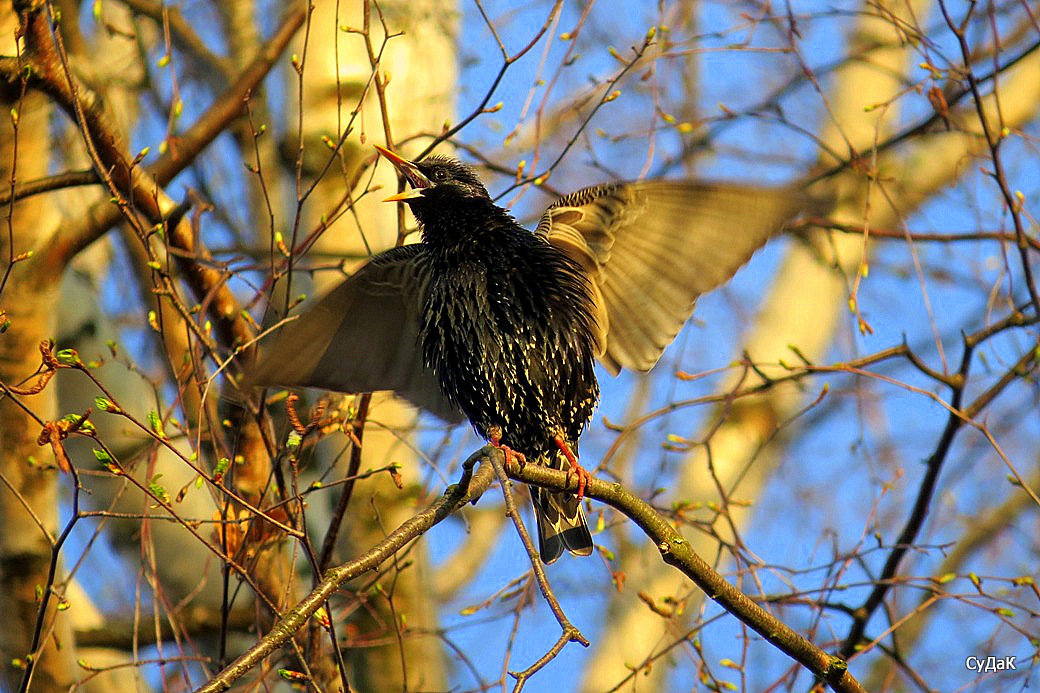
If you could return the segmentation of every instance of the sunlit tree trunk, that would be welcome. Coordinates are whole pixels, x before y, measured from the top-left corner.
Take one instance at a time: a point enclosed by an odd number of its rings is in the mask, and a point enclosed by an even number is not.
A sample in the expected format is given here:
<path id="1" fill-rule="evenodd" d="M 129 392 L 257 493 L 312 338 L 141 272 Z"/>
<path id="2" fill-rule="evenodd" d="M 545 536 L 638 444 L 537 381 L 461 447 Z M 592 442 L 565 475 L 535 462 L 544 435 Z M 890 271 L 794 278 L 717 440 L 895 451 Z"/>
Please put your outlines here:
<path id="1" fill-rule="evenodd" d="M 176 364 L 187 364 L 190 348 L 182 315 L 154 294 L 154 279 L 143 243 L 125 226 L 99 240 L 75 258 L 63 281 L 58 337 L 62 347 L 75 347 L 85 360 L 99 362 L 93 372 L 118 404 L 137 417 L 170 404 L 159 399 L 147 375 L 125 365 L 143 356 L 127 349 L 120 330 L 98 301 L 83 301 L 82 296 L 100 296 L 107 281 L 137 295 L 147 310 L 154 309 L 163 332 L 148 332 L 166 374 L 176 383 Z M 106 523 L 107 537 L 119 553 L 128 571 L 142 571 L 156 599 L 147 598 L 139 630 L 145 633 L 174 618 L 162 605 L 180 603 L 190 594 L 192 608 L 219 614 L 222 598 L 220 561 L 179 523 L 144 520 L 143 526 L 125 522 Z M 155 46 L 162 29 L 154 21 L 139 17 L 135 22 L 122 4 L 112 3 L 101 7 L 100 22 L 114 30 L 80 33 L 75 8 L 67 6 L 63 26 L 71 61 L 92 77 L 91 86 L 100 92 L 122 140 L 127 142 L 138 123 L 140 87 L 147 80 L 140 50 Z M 96 412 L 97 387 L 82 375 L 71 373 L 57 382 L 62 411 L 80 412 L 92 408 L 98 436 L 142 485 L 159 475 L 168 489 L 194 488 L 177 503 L 177 512 L 190 520 L 210 520 L 216 511 L 212 496 L 191 486 L 197 474 L 173 453 L 119 418 Z M 148 514 L 155 502 L 122 477 L 89 477 L 82 502 L 90 508 L 132 514 Z M 141 634 L 129 629 L 118 633 L 122 649 L 80 649 L 80 658 L 92 668 L 126 663 L 132 659 L 133 640 Z M 147 690 L 149 686 L 136 667 L 121 666 L 89 679 L 96 690 Z M 94 187 L 64 189 L 54 196 L 64 217 L 73 220 L 108 194 Z M 75 123 L 64 119 L 67 129 L 59 166 L 72 170 L 91 166 Z M 184 417 L 193 431 L 202 421 L 199 389 L 190 385 L 179 388 Z M 128 624 L 127 614 L 106 614 L 85 608 L 73 611 L 77 631 L 103 627 L 107 618 Z M 88 470 L 96 464 L 92 451 L 95 441 L 75 437 L 67 442 L 73 460 Z M 187 437 L 178 437 L 174 443 L 185 458 L 193 454 Z M 151 251 L 162 258 L 166 248 L 156 241 Z M 147 143 L 158 154 L 159 140 Z M 118 357 L 110 353 L 109 344 L 117 345 Z M 112 252 L 122 242 L 125 255 Z M 117 262 L 123 258 L 130 259 L 130 267 Z M 210 641 L 196 640 L 204 650 Z"/>
<path id="2" fill-rule="evenodd" d="M 782 456 L 787 436 L 776 432 L 807 403 L 806 394 L 793 384 L 773 387 L 764 396 L 743 398 L 727 409 L 722 425 L 710 433 L 717 420 L 710 416 L 709 428 L 692 436 L 691 440 L 707 440 L 707 446 L 698 446 L 681 464 L 672 494 L 676 500 L 704 504 L 704 511 L 689 518 L 713 522 L 713 528 L 726 543 L 734 541 L 733 527 L 739 532 L 749 521 L 752 505 L 722 505 L 726 519 L 717 518 L 710 508 L 718 507 L 720 486 L 731 498 L 754 500 Z M 863 258 L 864 239 L 853 235 L 828 239 L 813 236 L 808 243 L 792 243 L 776 277 L 744 342 L 747 354 L 759 365 L 792 360 L 792 343 L 811 361 L 823 360 L 847 314 L 850 282 Z M 868 157 L 873 143 L 888 131 L 895 120 L 895 108 L 865 110 L 867 106 L 887 102 L 898 93 L 912 53 L 892 21 L 866 9 L 848 42 L 850 54 L 872 48 L 869 60 L 852 60 L 835 75 L 833 91 L 826 96 L 834 118 L 822 127 L 824 143 L 842 155 L 860 154 Z M 582 691 L 607 690 L 680 634 L 683 615 L 669 621 L 650 611 L 635 592 L 644 592 L 661 604 L 669 597 L 681 602 L 684 616 L 698 614 L 705 596 L 660 560 L 655 547 L 644 544 L 641 550 L 623 558 L 628 584 L 640 586 L 614 601 L 595 661 L 586 671 Z M 831 216 L 854 223 L 863 221 L 869 186 L 864 176 L 848 175 L 839 179 Z M 719 542 L 706 532 L 686 531 L 685 535 L 698 553 L 710 561 L 719 554 Z M 647 690 L 663 690 L 669 667 L 656 666 L 638 677 Z M 874 196 L 870 221 L 882 225 L 893 220 L 891 210 Z M 920 20 L 930 3 L 918 1 L 913 9 Z M 907 14 L 906 7 L 891 8 L 895 14 Z M 765 366 L 762 370 L 775 373 L 782 369 Z M 751 373 L 749 383 L 759 378 Z"/>
<path id="3" fill-rule="evenodd" d="M 37 589 L 48 584 L 51 542 L 58 529 L 58 471 L 54 469 L 51 451 L 36 444 L 42 428 L 37 419 L 47 422 L 57 418 L 55 388 L 46 386 L 38 395 L 18 396 L 0 394 L 0 607 L 5 623 L 0 629 L 0 656 L 3 687 L 15 691 L 23 673 L 11 662 L 27 658 L 39 605 Z M 8 387 L 34 383 L 32 376 L 42 364 L 38 344 L 54 336 L 60 268 L 48 267 L 46 241 L 59 220 L 44 198 L 36 197 L 0 209 L 0 282 L 6 274 L 0 305 L 11 325 L 0 337 L 0 380 Z M 52 109 L 46 97 L 30 92 L 21 98 L 21 84 L 0 82 L 0 180 L 6 189 L 12 182 L 46 177 L 50 158 L 50 118 Z M 53 598 L 44 624 L 45 644 L 36 666 L 33 691 L 64 691 L 75 679 L 75 655 L 68 618 L 53 609 L 58 600 Z M 15 55 L 14 33 L 19 22 L 9 1 L 0 3 L 0 55 Z M 10 259 L 31 252 L 32 257 L 10 267 Z"/>
<path id="4" fill-rule="evenodd" d="M 305 56 L 302 125 L 305 185 L 309 174 L 317 173 L 331 154 L 321 137 L 336 141 L 349 122 L 353 129 L 342 151 L 342 160 L 335 161 L 303 208 L 302 230 L 316 229 L 343 194 L 354 170 L 375 153 L 371 143 L 385 144 L 384 121 L 375 85 L 369 83 L 372 67 L 363 36 L 356 32 L 364 29 L 363 3 L 338 3 L 328 0 L 317 3 L 312 18 Z M 423 586 L 431 580 L 424 542 L 410 549 L 407 569 L 392 570 L 361 596 L 365 603 L 354 613 L 354 643 L 347 642 L 349 674 L 360 691 L 441 690 L 448 688 L 442 644 L 432 633 L 438 623 L 432 592 Z M 398 141 L 421 132 L 436 132 L 454 113 L 456 4 L 450 0 L 395 1 L 378 3 L 391 33 L 404 32 L 388 41 L 377 69 L 379 78 L 388 80 L 385 105 L 391 137 Z M 371 404 L 364 436 L 362 470 L 397 462 L 403 465 L 404 490 L 399 490 L 385 474 L 357 485 L 343 521 L 339 557 L 352 557 L 380 541 L 386 533 L 415 512 L 422 470 L 408 440 L 395 431 L 408 431 L 414 424 L 415 412 L 391 398 L 377 395 Z M 358 258 L 394 246 L 398 239 L 397 207 L 379 201 L 396 189 L 396 177 L 384 162 L 374 182 L 383 189 L 361 199 L 325 231 L 316 251 Z M 369 36 L 374 53 L 379 53 L 384 35 L 375 3 L 370 4 Z M 317 275 L 317 293 L 324 292 L 341 276 Z M 350 115 L 367 86 L 363 110 L 353 122 Z M 342 437 L 326 446 L 329 456 L 342 451 Z M 402 147 L 403 153 L 415 155 L 423 140 Z M 290 73 L 290 90 L 295 91 L 296 73 Z M 297 124 L 288 124 L 291 137 Z"/>

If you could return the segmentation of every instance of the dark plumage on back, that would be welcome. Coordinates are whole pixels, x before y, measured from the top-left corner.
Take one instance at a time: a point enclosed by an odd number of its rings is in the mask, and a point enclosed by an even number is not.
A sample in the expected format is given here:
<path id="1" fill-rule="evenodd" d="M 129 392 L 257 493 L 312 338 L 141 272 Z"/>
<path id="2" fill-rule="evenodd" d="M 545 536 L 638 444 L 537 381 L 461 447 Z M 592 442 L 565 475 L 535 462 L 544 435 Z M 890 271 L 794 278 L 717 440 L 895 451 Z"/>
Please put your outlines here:
<path id="1" fill-rule="evenodd" d="M 564 469 L 576 465 L 577 443 L 600 397 L 593 363 L 598 357 L 613 374 L 622 368 L 649 370 L 692 312 L 696 297 L 727 280 L 805 201 L 793 190 L 665 181 L 609 184 L 588 188 L 560 199 L 545 212 L 534 234 L 526 230 L 492 200 L 473 170 L 455 159 L 433 156 L 415 164 L 379 147 L 412 188 L 388 199 L 406 202 L 421 226 L 421 243 L 383 252 L 270 340 L 247 379 L 248 383 L 311 386 L 348 392 L 390 389 L 451 422 L 467 417 L 480 435 L 542 464 Z M 532 488 L 539 528 L 541 559 L 550 564 L 565 550 L 588 556 L 594 547 L 578 497 Z"/>

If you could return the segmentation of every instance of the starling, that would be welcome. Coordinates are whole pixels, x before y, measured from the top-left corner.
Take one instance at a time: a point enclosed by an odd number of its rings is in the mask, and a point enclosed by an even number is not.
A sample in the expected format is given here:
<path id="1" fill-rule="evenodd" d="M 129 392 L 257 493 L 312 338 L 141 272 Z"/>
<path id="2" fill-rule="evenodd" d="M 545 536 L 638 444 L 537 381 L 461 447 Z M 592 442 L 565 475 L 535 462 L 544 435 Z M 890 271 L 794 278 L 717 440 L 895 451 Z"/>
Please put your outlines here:
<path id="1" fill-rule="evenodd" d="M 577 463 L 577 443 L 600 397 L 594 365 L 597 358 L 612 375 L 624 368 L 648 371 L 691 314 L 697 297 L 723 283 L 801 207 L 802 195 L 790 189 L 685 181 L 616 182 L 587 188 L 561 198 L 545 211 L 534 234 L 520 226 L 508 212 L 495 204 L 472 168 L 452 158 L 435 155 L 415 163 L 377 146 L 412 188 L 387 199 L 407 203 L 419 224 L 422 241 L 380 253 L 269 340 L 246 380 L 251 385 L 309 386 L 344 392 L 391 390 L 451 423 L 467 418 L 482 437 L 533 462 L 579 473 L 579 495 L 532 488 L 543 563 L 552 563 L 567 549 L 575 555 L 590 555 L 594 546 L 580 502 L 586 473 Z"/>

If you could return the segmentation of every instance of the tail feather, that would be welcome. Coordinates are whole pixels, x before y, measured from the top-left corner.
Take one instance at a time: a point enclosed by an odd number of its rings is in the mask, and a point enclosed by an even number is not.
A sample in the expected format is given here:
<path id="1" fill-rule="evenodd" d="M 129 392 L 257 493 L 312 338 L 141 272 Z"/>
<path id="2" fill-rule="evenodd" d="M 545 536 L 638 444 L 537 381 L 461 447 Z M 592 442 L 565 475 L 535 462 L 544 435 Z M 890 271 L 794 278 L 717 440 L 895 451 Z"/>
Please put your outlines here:
<path id="1" fill-rule="evenodd" d="M 559 558 L 565 549 L 578 556 L 587 556 L 592 553 L 594 544 L 584 513 L 576 497 L 572 493 L 554 492 L 532 487 L 532 494 L 539 533 L 540 556 L 543 563 L 550 564 Z"/>

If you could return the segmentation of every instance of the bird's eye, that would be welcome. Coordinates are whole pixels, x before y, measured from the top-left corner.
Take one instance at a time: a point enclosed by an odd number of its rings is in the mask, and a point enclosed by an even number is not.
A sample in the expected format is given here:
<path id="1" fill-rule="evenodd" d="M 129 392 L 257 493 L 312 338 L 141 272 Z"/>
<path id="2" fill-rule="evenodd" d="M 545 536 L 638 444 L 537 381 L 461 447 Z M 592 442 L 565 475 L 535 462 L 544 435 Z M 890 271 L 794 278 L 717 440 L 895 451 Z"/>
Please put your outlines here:
<path id="1" fill-rule="evenodd" d="M 448 179 L 448 171 L 445 169 L 437 169 L 433 171 L 432 175 L 432 179 L 438 182 L 442 182 Z"/>

